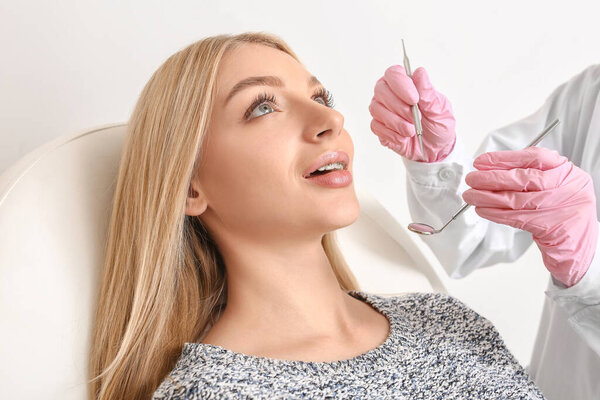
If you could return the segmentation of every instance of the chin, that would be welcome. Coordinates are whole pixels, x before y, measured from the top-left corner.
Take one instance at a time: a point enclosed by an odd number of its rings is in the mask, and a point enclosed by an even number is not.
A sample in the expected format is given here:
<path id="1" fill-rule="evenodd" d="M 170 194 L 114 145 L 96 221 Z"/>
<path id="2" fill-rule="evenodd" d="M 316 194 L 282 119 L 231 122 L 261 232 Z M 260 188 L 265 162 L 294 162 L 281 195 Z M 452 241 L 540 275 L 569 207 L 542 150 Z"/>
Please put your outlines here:
<path id="1" fill-rule="evenodd" d="M 340 201 L 335 204 L 330 204 L 326 207 L 322 209 L 320 213 L 323 217 L 323 221 L 327 221 L 331 226 L 331 230 L 339 229 L 350 225 L 358 219 L 360 215 L 360 205 L 354 193 L 351 199 Z"/>

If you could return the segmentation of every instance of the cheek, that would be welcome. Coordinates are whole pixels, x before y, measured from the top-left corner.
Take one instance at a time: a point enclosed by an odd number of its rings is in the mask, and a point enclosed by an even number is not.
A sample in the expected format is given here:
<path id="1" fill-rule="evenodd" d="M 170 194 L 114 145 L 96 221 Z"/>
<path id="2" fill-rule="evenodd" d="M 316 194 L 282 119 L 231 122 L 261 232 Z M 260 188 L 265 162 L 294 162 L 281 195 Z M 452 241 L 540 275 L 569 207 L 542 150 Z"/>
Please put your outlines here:
<path id="1" fill-rule="evenodd" d="M 213 147 L 212 157 L 207 164 L 201 179 L 205 182 L 209 202 L 219 215 L 223 217 L 228 214 L 231 219 L 242 218 L 247 220 L 253 216 L 260 219 L 266 215 L 274 217 L 278 214 L 288 212 L 292 209 L 297 207 L 297 203 L 301 201 L 299 193 L 303 184 L 296 153 L 289 147 L 284 147 L 281 142 L 271 141 L 236 143 L 226 147 L 227 151 L 218 151 Z"/>

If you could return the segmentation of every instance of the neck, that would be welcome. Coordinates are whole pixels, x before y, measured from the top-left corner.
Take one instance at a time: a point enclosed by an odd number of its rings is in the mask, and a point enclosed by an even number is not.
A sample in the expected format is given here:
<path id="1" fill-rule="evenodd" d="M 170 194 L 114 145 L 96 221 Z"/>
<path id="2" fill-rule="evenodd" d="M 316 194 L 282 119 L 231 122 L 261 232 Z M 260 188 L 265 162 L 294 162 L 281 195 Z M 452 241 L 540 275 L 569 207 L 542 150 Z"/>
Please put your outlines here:
<path id="1" fill-rule="evenodd" d="M 338 338 L 348 335 L 355 323 L 352 311 L 356 305 L 355 300 L 341 289 L 319 239 L 311 241 L 280 244 L 275 248 L 271 247 L 245 246 L 236 241 L 235 250 L 223 252 L 227 273 L 227 305 L 221 317 L 230 327 L 234 326 L 254 332 L 273 332 L 277 335 L 289 338 L 325 337 Z"/>

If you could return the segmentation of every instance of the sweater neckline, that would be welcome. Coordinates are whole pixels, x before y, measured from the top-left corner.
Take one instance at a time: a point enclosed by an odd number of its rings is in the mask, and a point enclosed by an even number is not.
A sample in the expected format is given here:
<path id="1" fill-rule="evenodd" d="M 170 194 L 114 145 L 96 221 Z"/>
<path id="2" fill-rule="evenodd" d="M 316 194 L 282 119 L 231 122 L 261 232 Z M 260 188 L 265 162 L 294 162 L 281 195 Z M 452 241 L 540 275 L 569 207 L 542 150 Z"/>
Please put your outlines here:
<path id="1" fill-rule="evenodd" d="M 322 370 L 326 369 L 337 370 L 341 368 L 355 368 L 361 365 L 372 367 L 376 365 L 383 365 L 393 357 L 397 357 L 402 351 L 399 344 L 408 351 L 409 346 L 404 343 L 396 343 L 400 340 L 404 342 L 408 341 L 408 334 L 399 335 L 402 322 L 388 307 L 386 299 L 380 296 L 352 289 L 348 294 L 368 304 L 387 318 L 389 323 L 389 331 L 386 340 L 376 347 L 366 352 L 347 359 L 328 361 L 310 361 L 279 359 L 252 355 L 233 351 L 218 345 L 194 342 L 185 342 L 182 349 L 181 358 L 192 361 L 202 358 L 213 362 L 220 358 L 224 358 L 229 362 L 240 362 L 247 365 L 251 364 L 256 367 L 265 366 L 269 367 L 278 366 L 288 366 L 306 370 Z"/>

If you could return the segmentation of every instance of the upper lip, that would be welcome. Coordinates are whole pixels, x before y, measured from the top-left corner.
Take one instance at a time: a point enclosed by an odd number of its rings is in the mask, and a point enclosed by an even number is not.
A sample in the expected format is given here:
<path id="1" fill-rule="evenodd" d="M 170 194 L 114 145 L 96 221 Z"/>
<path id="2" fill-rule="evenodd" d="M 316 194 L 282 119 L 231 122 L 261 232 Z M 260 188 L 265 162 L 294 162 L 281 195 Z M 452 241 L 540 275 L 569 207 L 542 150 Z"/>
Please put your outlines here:
<path id="1" fill-rule="evenodd" d="M 349 162 L 349 157 L 347 153 L 342 150 L 336 150 L 332 151 L 330 150 L 322 154 L 309 165 L 303 173 L 303 177 L 306 178 L 313 172 L 319 168 L 327 164 L 337 162 L 342 162 L 344 165 L 344 169 L 347 169 Z"/>

